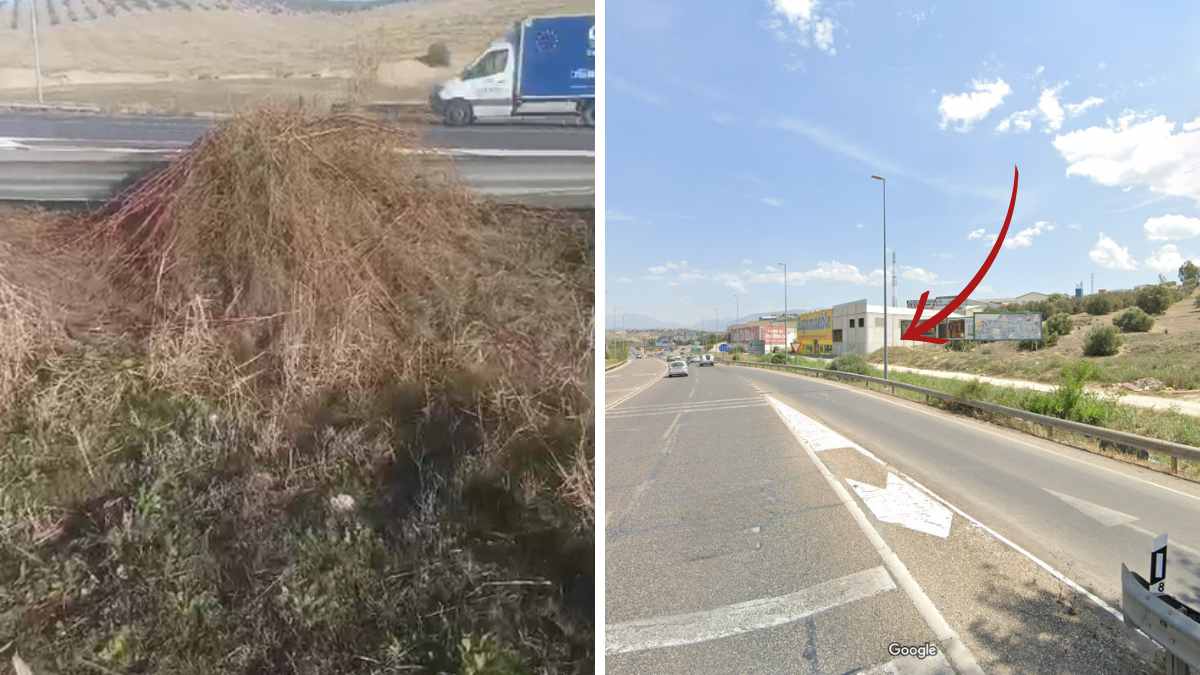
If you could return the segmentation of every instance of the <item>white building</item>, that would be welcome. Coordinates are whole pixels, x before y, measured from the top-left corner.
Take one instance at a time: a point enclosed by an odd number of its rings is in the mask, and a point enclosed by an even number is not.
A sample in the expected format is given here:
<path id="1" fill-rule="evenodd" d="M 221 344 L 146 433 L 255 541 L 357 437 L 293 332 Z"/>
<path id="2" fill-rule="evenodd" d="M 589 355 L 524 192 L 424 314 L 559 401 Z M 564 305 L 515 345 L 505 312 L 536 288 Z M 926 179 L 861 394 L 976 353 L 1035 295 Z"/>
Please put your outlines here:
<path id="1" fill-rule="evenodd" d="M 837 305 L 832 308 L 833 353 L 837 355 L 846 354 L 868 355 L 884 346 L 884 307 L 880 305 L 869 305 L 866 299 Z M 912 347 L 932 344 L 924 342 L 902 340 L 901 337 L 912 321 L 916 308 L 887 307 L 888 334 L 887 341 L 889 347 L 900 346 Z M 966 337 L 970 322 L 965 315 L 957 312 L 948 316 L 938 327 L 937 337 Z M 923 320 L 928 320 L 935 312 L 926 307 L 923 314 Z"/>

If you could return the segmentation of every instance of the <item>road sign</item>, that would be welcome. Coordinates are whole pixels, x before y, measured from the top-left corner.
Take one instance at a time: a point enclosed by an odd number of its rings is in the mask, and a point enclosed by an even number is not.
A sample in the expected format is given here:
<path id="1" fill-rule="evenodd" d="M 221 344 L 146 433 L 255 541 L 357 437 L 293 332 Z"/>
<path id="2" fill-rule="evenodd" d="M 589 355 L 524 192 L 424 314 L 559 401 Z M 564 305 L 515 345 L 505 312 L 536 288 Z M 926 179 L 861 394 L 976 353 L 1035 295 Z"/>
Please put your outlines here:
<path id="1" fill-rule="evenodd" d="M 974 317 L 974 339 L 981 341 L 1041 340 L 1043 336 L 1041 315 L 1037 313 L 1005 314 L 995 313 L 976 313 Z"/>
<path id="2" fill-rule="evenodd" d="M 1149 579 L 1150 591 L 1157 595 L 1165 595 L 1166 566 L 1167 558 L 1167 534 L 1164 533 L 1156 537 L 1152 545 L 1150 574 Z"/>

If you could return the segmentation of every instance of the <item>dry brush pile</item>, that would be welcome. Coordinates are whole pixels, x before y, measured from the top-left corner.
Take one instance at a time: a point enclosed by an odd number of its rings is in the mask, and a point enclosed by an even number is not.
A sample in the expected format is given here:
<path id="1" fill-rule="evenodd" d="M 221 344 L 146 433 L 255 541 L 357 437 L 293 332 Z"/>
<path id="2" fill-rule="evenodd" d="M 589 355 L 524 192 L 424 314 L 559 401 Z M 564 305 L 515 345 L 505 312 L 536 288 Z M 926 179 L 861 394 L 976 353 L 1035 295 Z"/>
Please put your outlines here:
<path id="1" fill-rule="evenodd" d="M 39 224 L 37 242 L 0 249 L 21 260 L 63 261 L 55 277 L 27 273 L 25 285 L 0 277 L 0 474 L 0 638 L 62 673 L 101 667 L 133 672 L 399 672 L 406 669 L 460 670 L 464 661 L 559 672 L 586 669 L 592 643 L 592 248 L 590 224 L 576 215 L 491 205 L 432 175 L 410 136 L 355 117 L 314 118 L 269 111 L 238 118 L 203 139 L 177 161 L 93 214 L 58 219 L 31 212 L 9 217 Z"/>

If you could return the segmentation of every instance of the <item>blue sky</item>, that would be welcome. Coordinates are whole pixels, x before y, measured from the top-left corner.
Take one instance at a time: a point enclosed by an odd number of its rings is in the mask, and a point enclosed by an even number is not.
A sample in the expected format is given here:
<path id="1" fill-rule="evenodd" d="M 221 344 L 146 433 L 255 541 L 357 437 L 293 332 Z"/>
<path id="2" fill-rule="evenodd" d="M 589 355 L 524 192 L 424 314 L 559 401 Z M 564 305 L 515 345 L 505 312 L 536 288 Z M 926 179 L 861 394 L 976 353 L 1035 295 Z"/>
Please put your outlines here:
<path id="1" fill-rule="evenodd" d="M 737 293 L 743 314 L 778 309 L 783 303 L 782 261 L 788 264 L 789 308 L 815 308 L 866 297 L 879 302 L 883 270 L 880 185 L 870 174 L 887 176 L 888 245 L 897 250 L 900 303 L 929 288 L 932 295 L 957 293 L 979 267 L 1003 221 L 1015 163 L 1021 169 L 1021 186 L 1007 242 L 976 297 L 1003 297 L 1033 291 L 1069 293 L 1094 272 L 1096 289 L 1128 287 L 1174 273 L 1184 259 L 1200 259 L 1200 55 L 1200 4 L 1098 2 L 1013 3 L 670 0 L 656 3 L 606 1 L 606 263 L 608 316 L 637 313 L 687 325 L 733 315 Z"/>

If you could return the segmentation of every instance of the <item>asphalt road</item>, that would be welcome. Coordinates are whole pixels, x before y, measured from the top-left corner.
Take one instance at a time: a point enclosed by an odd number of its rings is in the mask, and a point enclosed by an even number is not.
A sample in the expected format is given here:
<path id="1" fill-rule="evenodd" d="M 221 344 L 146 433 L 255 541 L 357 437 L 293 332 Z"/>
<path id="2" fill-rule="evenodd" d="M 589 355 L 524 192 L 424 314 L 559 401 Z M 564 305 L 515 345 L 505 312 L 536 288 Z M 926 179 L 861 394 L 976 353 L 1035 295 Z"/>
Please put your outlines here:
<path id="1" fill-rule="evenodd" d="M 104 141 L 108 145 L 116 144 L 123 147 L 147 142 L 173 144 L 190 143 L 213 125 L 213 121 L 191 117 L 137 116 L 107 116 L 82 114 L 28 113 L 0 113 L 0 138 L 25 139 L 66 139 L 89 142 Z M 536 124 L 516 124 L 490 124 L 459 128 L 436 126 L 425 127 L 424 136 L 430 146 L 445 148 L 536 150 L 594 150 L 594 133 L 592 129 L 548 123 Z"/>
<path id="2" fill-rule="evenodd" d="M 1066 580 L 1075 580 L 1113 607 L 1118 602 L 1120 561 L 1142 571 L 1149 563 L 1150 534 L 1166 528 L 1175 544 L 1195 544 L 1200 491 L 1189 484 L 949 415 L 812 379 L 727 365 L 692 369 L 690 378 L 663 379 L 665 362 L 648 358 L 623 367 L 606 378 L 606 507 L 607 665 L 609 672 L 954 672 L 1144 673 L 1154 650 Z M 1177 546 L 1171 550 L 1169 590 L 1185 598 L 1196 590 L 1195 559 Z M 895 660 L 888 644 L 938 644 L 943 660 Z M 820 589 L 847 580 L 858 592 L 831 602 L 813 602 Z M 990 532 L 988 527 L 1065 576 L 1058 577 Z M 878 497 L 916 494 L 911 505 L 890 503 Z"/>

